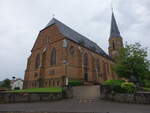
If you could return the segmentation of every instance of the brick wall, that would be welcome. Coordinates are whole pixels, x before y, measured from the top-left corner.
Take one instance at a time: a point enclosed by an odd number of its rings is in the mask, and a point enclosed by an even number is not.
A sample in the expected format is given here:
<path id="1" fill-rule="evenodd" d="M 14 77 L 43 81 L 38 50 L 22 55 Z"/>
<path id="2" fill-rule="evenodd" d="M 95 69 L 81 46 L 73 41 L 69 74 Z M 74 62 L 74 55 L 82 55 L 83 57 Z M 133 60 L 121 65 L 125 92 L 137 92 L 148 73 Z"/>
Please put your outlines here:
<path id="1" fill-rule="evenodd" d="M 64 84 L 64 79 L 62 79 L 66 76 L 70 78 L 71 79 L 84 79 L 84 75 L 85 71 L 84 68 L 83 63 L 84 57 L 83 59 L 84 54 L 87 54 L 88 58 L 88 64 L 87 69 L 88 77 L 88 81 L 101 82 L 107 79 L 117 78 L 116 77 L 116 75 L 112 72 L 111 67 L 114 63 L 114 62 L 105 57 L 93 52 L 90 50 L 72 41 L 68 40 L 67 39 L 68 44 L 66 48 L 63 47 L 64 40 L 66 39 L 59 31 L 57 27 L 53 24 L 52 26 L 40 32 L 34 45 L 31 52 L 32 52 L 28 59 L 27 66 L 25 73 L 25 79 L 24 88 L 28 88 L 39 87 L 39 80 L 42 79 L 43 83 L 42 82 L 42 87 L 58 86 L 63 86 Z M 50 65 L 50 62 L 51 58 L 50 58 L 53 47 L 54 48 L 56 49 L 56 64 L 54 65 Z M 40 64 L 39 68 L 35 68 L 36 57 L 39 53 L 40 55 Z M 100 73 L 97 72 L 96 67 L 95 68 L 97 59 L 101 62 L 99 67 Z M 50 82 L 53 81 L 54 83 L 47 83 L 45 82 Z M 43 85 L 45 84 L 50 84 L 48 85 Z"/>

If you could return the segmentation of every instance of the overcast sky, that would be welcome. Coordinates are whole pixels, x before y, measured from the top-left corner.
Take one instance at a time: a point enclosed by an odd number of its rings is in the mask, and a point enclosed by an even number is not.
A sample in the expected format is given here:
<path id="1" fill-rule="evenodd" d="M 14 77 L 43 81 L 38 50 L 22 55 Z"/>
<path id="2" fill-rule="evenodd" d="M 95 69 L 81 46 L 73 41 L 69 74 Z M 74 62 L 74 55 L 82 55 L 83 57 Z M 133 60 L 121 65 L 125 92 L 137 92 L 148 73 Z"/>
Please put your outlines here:
<path id="1" fill-rule="evenodd" d="M 56 18 L 72 28 L 78 32 L 84 35 L 98 44 L 102 48 L 107 52 L 108 50 L 108 39 L 110 30 L 111 10 L 111 0 L 0 0 L 0 80 L 3 80 L 5 78 L 11 78 L 14 74 L 14 76 L 24 78 L 24 72 L 26 67 L 27 57 L 32 53 L 30 52 L 39 32 L 51 19 L 54 13 Z M 143 46 L 148 47 L 149 56 L 148 58 L 150 59 L 150 15 L 150 0 L 113 0 L 113 4 L 115 16 L 122 36 L 124 41 L 127 41 L 129 43 L 140 42 Z"/>

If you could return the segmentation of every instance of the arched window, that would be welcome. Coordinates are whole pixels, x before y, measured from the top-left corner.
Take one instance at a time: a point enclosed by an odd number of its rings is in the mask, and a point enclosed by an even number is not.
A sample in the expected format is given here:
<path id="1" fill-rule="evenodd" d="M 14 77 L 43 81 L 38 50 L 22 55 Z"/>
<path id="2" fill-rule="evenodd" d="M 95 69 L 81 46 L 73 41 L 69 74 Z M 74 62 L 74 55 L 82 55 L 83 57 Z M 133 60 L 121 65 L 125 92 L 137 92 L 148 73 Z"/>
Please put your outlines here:
<path id="1" fill-rule="evenodd" d="M 109 65 L 110 64 L 106 63 L 107 70 L 107 74 L 110 74 Z"/>
<path id="2" fill-rule="evenodd" d="M 87 52 L 85 55 L 84 53 L 83 62 L 84 60 L 83 65 L 86 67 L 88 67 L 88 57 Z"/>
<path id="3" fill-rule="evenodd" d="M 56 49 L 54 47 L 51 52 L 51 56 L 50 63 L 51 65 L 55 65 L 56 63 Z"/>
<path id="4" fill-rule="evenodd" d="M 84 80 L 87 81 L 88 81 L 88 54 L 86 54 L 88 53 L 84 54 L 83 59 L 84 71 Z"/>
<path id="5" fill-rule="evenodd" d="M 92 62 L 93 72 L 95 69 L 95 64 L 96 62 L 94 57 L 92 57 Z"/>
<path id="6" fill-rule="evenodd" d="M 107 70 L 106 67 L 107 69 L 106 64 L 103 60 L 103 77 L 105 81 L 107 78 Z"/>
<path id="7" fill-rule="evenodd" d="M 98 75 L 99 77 L 100 75 L 100 62 L 98 58 L 96 61 L 96 67 Z"/>
<path id="8" fill-rule="evenodd" d="M 40 64 L 40 54 L 37 54 L 35 61 L 35 67 L 36 69 L 39 68 Z"/>

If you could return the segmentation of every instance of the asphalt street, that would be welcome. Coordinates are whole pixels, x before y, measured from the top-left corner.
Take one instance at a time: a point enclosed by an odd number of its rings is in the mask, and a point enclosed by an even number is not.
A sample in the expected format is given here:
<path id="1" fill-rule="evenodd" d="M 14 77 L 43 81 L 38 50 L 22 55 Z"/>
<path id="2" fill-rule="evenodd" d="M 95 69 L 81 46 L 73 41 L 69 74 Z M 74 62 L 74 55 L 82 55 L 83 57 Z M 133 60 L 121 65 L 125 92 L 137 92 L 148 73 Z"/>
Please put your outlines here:
<path id="1" fill-rule="evenodd" d="M 20 111 L 33 112 L 90 112 L 107 113 L 150 113 L 150 105 L 133 104 L 121 103 L 113 102 L 102 100 L 81 100 L 72 99 L 68 100 L 64 100 L 51 102 L 43 102 L 29 103 L 25 103 L 7 104 L 0 104 L 0 113 L 4 112 L 5 111 L 11 111 L 9 112 L 15 111 L 22 112 Z"/>

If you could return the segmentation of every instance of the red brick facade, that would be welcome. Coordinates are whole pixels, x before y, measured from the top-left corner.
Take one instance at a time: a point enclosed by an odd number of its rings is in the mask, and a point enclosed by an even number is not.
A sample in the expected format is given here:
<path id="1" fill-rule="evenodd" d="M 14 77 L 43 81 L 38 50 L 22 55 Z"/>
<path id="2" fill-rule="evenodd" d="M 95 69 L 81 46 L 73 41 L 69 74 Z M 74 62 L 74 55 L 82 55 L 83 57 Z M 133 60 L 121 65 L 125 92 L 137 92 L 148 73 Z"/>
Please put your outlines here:
<path id="1" fill-rule="evenodd" d="M 101 55 L 95 52 L 94 52 L 87 48 L 71 40 L 70 40 L 64 36 L 60 32 L 57 26 L 55 24 L 46 28 L 41 31 L 40 32 L 34 45 L 31 52 L 32 52 L 28 59 L 27 66 L 25 73 L 24 81 L 24 88 L 46 87 L 58 86 L 62 86 L 65 85 L 65 78 L 81 80 L 96 83 L 100 83 L 105 80 L 114 78 L 118 77 L 112 72 L 111 66 L 113 66 L 114 62 L 108 58 Z"/>

